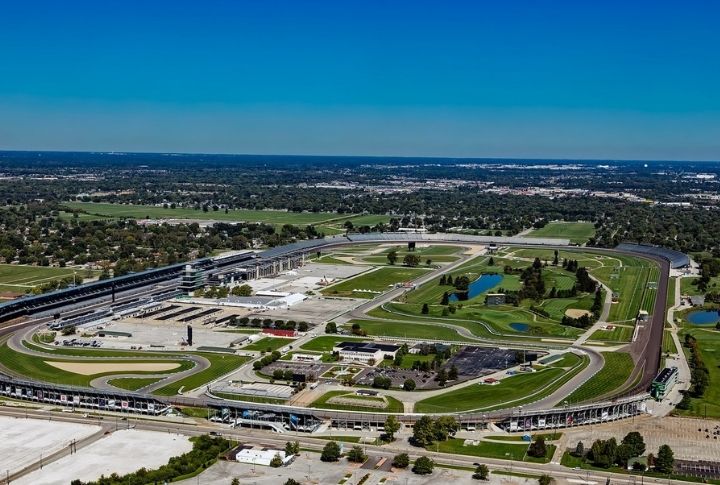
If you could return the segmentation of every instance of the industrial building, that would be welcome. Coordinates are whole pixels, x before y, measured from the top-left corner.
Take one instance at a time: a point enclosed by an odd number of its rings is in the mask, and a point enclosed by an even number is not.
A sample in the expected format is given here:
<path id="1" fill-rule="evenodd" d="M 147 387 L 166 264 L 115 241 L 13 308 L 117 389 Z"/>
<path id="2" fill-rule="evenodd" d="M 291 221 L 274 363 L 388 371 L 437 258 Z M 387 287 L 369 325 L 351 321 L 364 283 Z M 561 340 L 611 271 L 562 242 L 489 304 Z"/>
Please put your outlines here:
<path id="1" fill-rule="evenodd" d="M 376 364 L 387 358 L 394 359 L 401 346 L 390 344 L 380 344 L 372 342 L 353 342 L 343 342 L 339 343 L 333 348 L 333 352 L 337 352 L 341 360 L 346 361 L 360 362 L 366 364 Z"/>

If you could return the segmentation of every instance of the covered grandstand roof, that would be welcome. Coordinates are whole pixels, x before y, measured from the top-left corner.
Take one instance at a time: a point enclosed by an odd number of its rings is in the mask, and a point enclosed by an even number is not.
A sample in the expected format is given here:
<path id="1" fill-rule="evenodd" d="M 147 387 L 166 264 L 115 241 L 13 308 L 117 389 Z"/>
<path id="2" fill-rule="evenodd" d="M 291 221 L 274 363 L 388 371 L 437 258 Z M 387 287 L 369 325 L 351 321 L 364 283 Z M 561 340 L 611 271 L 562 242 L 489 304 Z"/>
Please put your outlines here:
<path id="1" fill-rule="evenodd" d="M 616 250 L 658 256 L 666 259 L 670 262 L 670 266 L 674 269 L 689 266 L 690 264 L 690 260 L 689 256 L 679 251 L 674 250 L 658 246 L 629 243 L 622 243 L 615 247 Z"/>

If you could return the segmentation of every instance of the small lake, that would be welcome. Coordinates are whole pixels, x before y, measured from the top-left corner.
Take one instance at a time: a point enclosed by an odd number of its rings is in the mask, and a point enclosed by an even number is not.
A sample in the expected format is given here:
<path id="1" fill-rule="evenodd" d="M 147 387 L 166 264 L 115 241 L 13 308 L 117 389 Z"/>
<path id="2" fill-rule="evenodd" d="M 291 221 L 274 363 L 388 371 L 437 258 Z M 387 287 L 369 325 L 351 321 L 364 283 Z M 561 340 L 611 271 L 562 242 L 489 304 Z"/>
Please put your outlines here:
<path id="1" fill-rule="evenodd" d="M 720 312 L 717 310 L 707 310 L 705 311 L 695 311 L 688 314 L 687 319 L 691 324 L 698 325 L 709 325 L 714 324 L 720 322 Z"/>
<path id="2" fill-rule="evenodd" d="M 483 274 L 478 278 L 469 284 L 468 293 L 468 299 L 471 299 L 481 294 L 498 285 L 504 279 L 502 274 L 488 273 L 487 274 Z M 450 297 L 448 301 L 454 302 L 458 301 L 458 298 L 454 292 Z"/>
<path id="3" fill-rule="evenodd" d="M 525 323 L 511 323 L 510 326 L 513 330 L 520 332 L 527 332 L 529 329 L 529 324 Z"/>

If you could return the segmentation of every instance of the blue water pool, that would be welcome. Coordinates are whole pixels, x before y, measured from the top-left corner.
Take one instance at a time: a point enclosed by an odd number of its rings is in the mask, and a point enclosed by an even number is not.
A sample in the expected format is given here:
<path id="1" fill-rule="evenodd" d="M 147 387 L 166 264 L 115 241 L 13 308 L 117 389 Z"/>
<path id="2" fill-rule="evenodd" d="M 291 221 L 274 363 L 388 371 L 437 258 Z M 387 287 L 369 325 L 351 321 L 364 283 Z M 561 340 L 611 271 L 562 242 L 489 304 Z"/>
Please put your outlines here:
<path id="1" fill-rule="evenodd" d="M 718 310 L 708 310 L 706 311 L 695 311 L 690 313 L 687 318 L 690 323 L 696 325 L 709 325 L 714 324 L 720 322 L 720 314 Z"/>
<path id="2" fill-rule="evenodd" d="M 503 275 L 492 273 L 487 274 L 483 274 L 477 279 L 470 283 L 468 290 L 468 299 L 471 299 L 481 294 L 498 285 L 503 279 Z M 457 296 L 454 292 L 449 299 L 452 302 L 459 301 Z"/>
<path id="3" fill-rule="evenodd" d="M 529 324 L 525 323 L 511 323 L 510 326 L 513 330 L 520 332 L 527 332 L 529 329 Z"/>

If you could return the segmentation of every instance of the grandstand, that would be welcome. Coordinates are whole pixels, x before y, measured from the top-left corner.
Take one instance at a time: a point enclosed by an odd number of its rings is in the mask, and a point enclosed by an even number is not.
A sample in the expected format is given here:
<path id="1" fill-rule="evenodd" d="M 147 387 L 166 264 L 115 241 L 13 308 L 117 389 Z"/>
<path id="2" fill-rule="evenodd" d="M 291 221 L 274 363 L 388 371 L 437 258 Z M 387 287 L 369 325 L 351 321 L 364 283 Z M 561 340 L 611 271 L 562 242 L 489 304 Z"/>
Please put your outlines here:
<path id="1" fill-rule="evenodd" d="M 629 243 L 621 243 L 614 249 L 621 251 L 662 257 L 670 262 L 670 266 L 674 269 L 686 267 L 690 265 L 690 260 L 689 256 L 681 252 L 674 250 L 657 246 Z"/>

